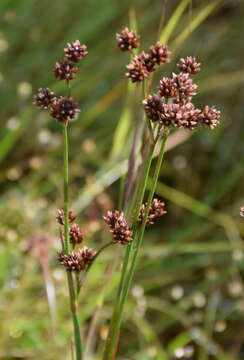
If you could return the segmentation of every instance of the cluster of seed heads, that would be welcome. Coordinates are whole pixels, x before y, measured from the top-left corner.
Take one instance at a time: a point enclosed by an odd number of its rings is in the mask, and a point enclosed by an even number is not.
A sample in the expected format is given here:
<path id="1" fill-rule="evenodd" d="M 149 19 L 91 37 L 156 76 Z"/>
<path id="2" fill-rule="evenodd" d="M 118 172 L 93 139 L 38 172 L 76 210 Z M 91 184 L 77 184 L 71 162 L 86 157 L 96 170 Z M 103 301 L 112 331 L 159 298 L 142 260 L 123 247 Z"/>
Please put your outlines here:
<path id="1" fill-rule="evenodd" d="M 58 254 L 58 259 L 60 263 L 64 266 L 65 266 L 66 270 L 70 271 L 79 272 L 86 269 L 88 265 L 90 265 L 94 259 L 96 255 L 96 251 L 87 247 L 84 247 L 79 249 L 68 254 L 63 254 L 65 253 L 61 252 Z"/>
<path id="2" fill-rule="evenodd" d="M 134 56 L 131 62 L 127 67 L 126 77 L 131 79 L 132 82 L 140 82 L 149 76 L 149 73 L 154 71 L 156 66 L 164 63 L 169 62 L 169 57 L 171 53 L 168 49 L 168 47 L 160 44 L 158 41 L 156 44 L 150 47 L 148 53 L 143 51 L 138 55 Z M 130 31 L 127 27 L 118 34 L 116 34 L 117 44 L 119 48 L 123 51 L 128 51 L 133 52 L 133 50 L 138 48 L 140 44 L 139 43 L 140 36 L 135 33 L 136 32 Z"/>
<path id="3" fill-rule="evenodd" d="M 203 126 L 212 129 L 216 127 L 219 124 L 220 112 L 213 107 L 206 106 L 202 109 L 196 108 L 192 102 L 192 99 L 196 94 L 197 85 L 192 80 L 191 75 L 197 74 L 200 70 L 200 63 L 198 63 L 194 57 L 189 56 L 181 59 L 177 67 L 182 71 L 178 74 L 173 73 L 171 78 L 169 77 L 163 77 L 160 81 L 156 94 L 150 95 L 145 99 L 143 101 L 143 106 L 147 116 L 152 122 L 156 122 L 163 126 L 172 126 L 176 128 L 184 128 L 192 130 L 199 126 Z"/>
<path id="4" fill-rule="evenodd" d="M 108 225 L 112 234 L 114 243 L 117 243 L 125 245 L 131 242 L 132 240 L 132 231 L 129 226 L 126 220 L 123 212 L 120 212 L 117 210 L 113 211 L 107 211 L 106 215 L 103 218 L 104 220 Z"/>
<path id="5" fill-rule="evenodd" d="M 65 97 L 58 97 L 48 88 L 39 88 L 38 93 L 34 97 L 35 101 L 34 104 L 42 109 L 49 110 L 51 116 L 66 126 L 69 120 L 75 119 L 77 115 L 80 111 L 72 97 L 69 96 Z M 58 62 L 56 62 L 54 70 L 54 75 L 57 79 L 62 80 L 66 80 L 68 83 L 75 78 L 77 73 L 78 69 L 73 63 L 77 63 L 86 56 L 88 53 L 86 45 L 81 45 L 79 40 L 66 44 L 68 45 L 64 50 L 64 59 Z"/>
<path id="6" fill-rule="evenodd" d="M 75 250 L 66 255 L 63 251 L 58 254 L 58 259 L 61 264 L 65 266 L 68 271 L 74 271 L 78 272 L 82 270 L 86 269 L 87 265 L 90 265 L 96 255 L 96 251 L 85 246 L 81 248 L 75 251 Z M 84 240 L 84 233 L 80 227 L 76 224 L 71 224 L 78 216 L 73 214 L 72 209 L 69 209 L 68 213 L 69 223 L 70 224 L 69 231 L 69 238 L 70 242 L 73 246 L 73 250 L 78 245 L 82 244 Z M 59 209 L 56 216 L 56 219 L 59 224 L 63 226 L 64 224 L 64 209 Z"/>
<path id="7" fill-rule="evenodd" d="M 160 217 L 167 213 L 165 210 L 165 203 L 162 201 L 156 198 L 154 198 L 149 209 L 149 210 L 147 218 L 146 223 L 150 225 L 154 224 L 154 219 L 158 217 Z M 141 224 L 144 220 L 147 204 L 142 204 L 141 208 L 140 209 L 139 219 L 138 219 Z"/>

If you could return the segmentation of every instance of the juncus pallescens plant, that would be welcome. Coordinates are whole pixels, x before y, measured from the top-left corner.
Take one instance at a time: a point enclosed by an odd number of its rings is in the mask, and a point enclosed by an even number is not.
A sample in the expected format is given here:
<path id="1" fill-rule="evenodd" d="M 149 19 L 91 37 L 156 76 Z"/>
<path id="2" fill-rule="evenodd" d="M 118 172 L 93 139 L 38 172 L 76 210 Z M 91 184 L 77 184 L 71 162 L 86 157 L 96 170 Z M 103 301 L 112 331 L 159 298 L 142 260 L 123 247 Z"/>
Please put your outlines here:
<path id="1" fill-rule="evenodd" d="M 117 351 L 119 334 L 123 311 L 135 271 L 139 251 L 146 226 L 154 223 L 154 219 L 165 214 L 165 203 L 158 199 L 153 199 L 163 159 L 165 146 L 169 133 L 175 128 L 183 128 L 191 130 L 201 127 L 215 128 L 219 123 L 220 112 L 213 107 L 206 106 L 202 109 L 195 108 L 192 100 L 196 93 L 197 86 L 193 81 L 191 76 L 197 74 L 200 70 L 200 65 L 194 57 L 190 56 L 180 59 L 178 66 L 180 71 L 177 75 L 173 72 L 172 77 L 163 77 L 160 81 L 155 94 L 147 94 L 148 85 L 151 73 L 160 65 L 169 62 L 171 53 L 167 47 L 158 42 L 150 47 L 148 52 L 143 51 L 133 57 L 124 76 L 134 83 L 142 83 L 144 98 L 142 102 L 145 116 L 143 120 L 146 125 L 142 134 L 142 146 L 144 150 L 141 167 L 138 171 L 138 176 L 134 176 L 134 182 L 132 187 L 134 192 L 131 203 L 125 205 L 124 209 L 133 233 L 133 241 L 129 243 L 125 254 L 117 293 L 103 359 L 108 360 L 114 359 Z M 125 28 L 121 33 L 116 35 L 118 47 L 123 51 L 128 50 L 133 54 L 133 50 L 139 46 L 138 42 L 139 36 Z M 154 151 L 156 144 L 160 146 L 155 169 L 152 175 L 147 202 L 143 204 L 145 193 L 148 183 Z"/>
<path id="2" fill-rule="evenodd" d="M 156 187 L 164 155 L 165 145 L 170 132 L 175 128 L 182 128 L 193 130 L 200 126 L 215 128 L 219 123 L 220 112 L 213 107 L 206 106 L 202 109 L 195 108 L 192 100 L 196 93 L 197 86 L 193 81 L 191 76 L 197 74 L 200 70 L 200 65 L 195 58 L 190 56 L 180 60 L 178 66 L 180 72 L 169 77 L 162 77 L 154 94 L 147 94 L 151 74 L 162 64 L 169 62 L 171 53 L 167 47 L 159 42 L 149 48 L 148 52 L 143 51 L 137 55 L 133 52 L 138 51 L 140 36 L 126 28 L 116 35 L 117 44 L 121 51 L 128 51 L 131 55 L 131 62 L 127 67 L 125 75 L 134 84 L 142 83 L 143 99 L 142 103 L 143 115 L 141 130 L 139 134 L 141 139 L 139 152 L 135 153 L 135 149 L 133 145 L 128 163 L 128 170 L 124 188 L 123 201 L 123 210 L 109 210 L 103 217 L 112 238 L 97 250 L 84 246 L 85 236 L 78 224 L 74 223 L 76 216 L 69 207 L 68 156 L 68 131 L 69 121 L 77 118 L 80 112 L 77 104 L 71 96 L 71 81 L 76 77 L 78 70 L 77 65 L 88 53 L 86 45 L 81 45 L 77 39 L 64 49 L 64 58 L 55 64 L 54 75 L 57 79 L 67 81 L 67 95 L 58 97 L 53 91 L 47 88 L 40 88 L 35 96 L 35 104 L 44 110 L 48 110 L 51 116 L 59 122 L 63 130 L 63 157 L 64 161 L 63 180 L 64 207 L 58 210 L 56 219 L 60 227 L 61 250 L 58 254 L 58 262 L 66 269 L 70 301 L 70 308 L 73 320 L 74 330 L 76 360 L 82 359 L 83 350 L 78 313 L 78 302 L 80 291 L 89 270 L 94 261 L 101 252 L 110 245 L 119 244 L 126 246 L 119 284 L 104 353 L 104 360 L 111 360 L 115 358 L 123 312 L 135 271 L 139 251 L 146 227 L 154 224 L 155 219 L 162 216 L 166 213 L 164 201 L 153 197 Z M 155 168 L 152 175 L 152 162 L 156 146 L 159 147 Z M 141 165 L 135 168 L 135 158 L 141 154 Z M 150 183 L 149 191 L 144 203 L 146 189 Z M 138 131 L 136 127 L 134 136 L 138 137 Z M 153 178 L 149 184 L 149 175 Z"/>

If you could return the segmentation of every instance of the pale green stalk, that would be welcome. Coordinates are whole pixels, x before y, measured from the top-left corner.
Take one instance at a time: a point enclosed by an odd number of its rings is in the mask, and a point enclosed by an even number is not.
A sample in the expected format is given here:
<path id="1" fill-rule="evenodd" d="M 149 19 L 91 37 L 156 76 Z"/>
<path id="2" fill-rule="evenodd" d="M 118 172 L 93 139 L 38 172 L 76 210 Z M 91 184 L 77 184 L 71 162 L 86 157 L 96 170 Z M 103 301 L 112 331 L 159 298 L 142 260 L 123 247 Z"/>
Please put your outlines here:
<path id="1" fill-rule="evenodd" d="M 133 278 L 135 272 L 138 255 L 145 229 L 148 215 L 155 190 L 161 167 L 165 149 L 165 145 L 168 135 L 168 129 L 163 133 L 161 148 L 158 158 L 154 175 L 153 180 L 149 194 L 144 219 L 141 225 L 135 233 L 133 243 L 127 250 L 125 258 L 124 265 L 126 264 L 126 270 L 123 265 L 119 290 L 119 298 L 114 309 L 113 317 L 111 323 L 108 338 L 106 344 L 103 360 L 113 360 L 115 355 L 117 346 L 120 328 L 124 307 Z M 130 256 L 132 256 L 131 264 L 130 269 L 126 271 Z M 137 219 L 139 214 L 140 208 L 137 202 L 137 206 L 139 210 L 135 219 Z M 144 178 L 144 183 L 146 184 L 148 178 L 141 177 Z M 150 166 L 148 169 L 148 175 L 149 173 Z M 144 195 L 145 190 L 144 188 L 143 193 Z"/>

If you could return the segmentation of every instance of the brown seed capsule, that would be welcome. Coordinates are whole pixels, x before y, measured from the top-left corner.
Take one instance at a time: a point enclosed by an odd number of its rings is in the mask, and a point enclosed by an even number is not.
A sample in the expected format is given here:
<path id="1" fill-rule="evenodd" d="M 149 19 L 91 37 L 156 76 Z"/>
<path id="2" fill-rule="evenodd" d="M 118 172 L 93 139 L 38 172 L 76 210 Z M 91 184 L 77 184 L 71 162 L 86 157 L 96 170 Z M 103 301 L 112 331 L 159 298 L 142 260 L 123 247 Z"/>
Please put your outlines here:
<path id="1" fill-rule="evenodd" d="M 131 62 L 127 67 L 128 73 L 127 71 L 125 75 L 128 79 L 129 77 L 133 83 L 135 82 L 139 82 L 143 81 L 147 76 L 148 78 L 148 72 L 146 68 L 145 67 L 143 59 L 139 56 L 135 56 L 132 60 L 132 64 Z"/>
<path id="2" fill-rule="evenodd" d="M 205 106 L 201 114 L 201 119 L 203 126 L 213 129 L 221 122 L 219 120 L 220 116 L 220 111 L 216 110 L 215 107 L 213 107 Z"/>
<path id="3" fill-rule="evenodd" d="M 54 74 L 57 79 L 62 80 L 72 80 L 74 79 L 76 75 L 75 75 L 78 70 L 77 67 L 73 66 L 73 64 L 66 60 L 62 60 L 64 61 L 56 62 L 55 67 Z"/>
<path id="4" fill-rule="evenodd" d="M 74 119 L 76 116 L 80 111 L 77 107 L 76 103 L 74 101 L 71 97 L 69 98 L 65 97 L 61 97 L 57 99 L 52 103 L 51 111 L 50 115 L 57 120 L 65 125 L 67 125 L 68 120 Z"/>
<path id="5" fill-rule="evenodd" d="M 81 45 L 79 40 L 77 40 L 75 41 L 66 45 L 69 45 L 65 48 L 64 49 L 64 54 L 65 56 L 69 61 L 77 63 L 86 56 L 88 55 L 87 46 L 85 45 Z"/>
<path id="6" fill-rule="evenodd" d="M 168 104 L 163 104 L 163 109 L 161 115 L 161 120 L 164 126 L 169 126 L 171 125 L 177 128 L 184 128 L 188 129 L 193 130 L 198 126 L 201 124 L 201 110 L 195 108 L 193 104 L 189 103 L 183 104 L 175 102 L 176 103 Z"/>
<path id="7" fill-rule="evenodd" d="M 169 51 L 167 46 L 161 45 L 160 42 L 157 42 L 156 44 L 150 47 L 150 54 L 152 62 L 153 62 L 158 65 L 159 65 L 162 63 L 166 63 L 170 61 L 169 56 L 171 55 L 171 51 Z"/>
<path id="8" fill-rule="evenodd" d="M 114 242 L 116 243 L 125 244 L 125 245 L 131 242 L 132 240 L 132 232 L 124 217 L 124 213 L 117 210 L 113 211 L 108 211 L 104 217 L 103 216 L 104 221 L 108 224 L 110 228 L 110 232 L 112 233 Z"/>
<path id="9" fill-rule="evenodd" d="M 73 251 L 67 255 L 62 252 L 58 253 L 58 260 L 61 264 L 65 266 L 66 270 L 71 271 L 79 272 L 87 267 L 87 265 L 90 265 L 94 259 L 96 255 L 95 251 L 87 247 L 83 247 L 83 248 L 76 250 L 78 251 Z"/>
<path id="10" fill-rule="evenodd" d="M 188 73 L 184 73 L 182 72 L 179 74 L 178 75 L 173 73 L 173 80 L 177 89 L 178 89 L 180 99 L 184 99 L 186 98 L 188 102 L 189 102 L 194 95 L 196 95 L 195 89 L 196 90 L 198 86 L 195 84 L 193 82 Z"/>
<path id="11" fill-rule="evenodd" d="M 62 209 L 58 209 L 56 217 L 57 222 L 61 225 L 64 225 L 64 210 Z M 69 221 L 70 222 L 72 222 L 76 219 L 77 215 L 73 215 L 72 209 L 69 209 L 68 213 Z"/>
<path id="12" fill-rule="evenodd" d="M 161 97 L 176 97 L 177 95 L 177 88 L 173 79 L 167 77 L 163 77 L 160 81 L 160 84 L 158 88 L 158 93 L 159 93 Z"/>
<path id="13" fill-rule="evenodd" d="M 97 252 L 92 249 L 87 247 L 82 247 L 84 248 L 80 249 L 81 256 L 82 256 L 84 261 L 86 265 L 90 265 L 93 261 L 97 253 Z"/>
<path id="14" fill-rule="evenodd" d="M 38 92 L 35 96 L 34 94 L 34 104 L 39 107 L 44 109 L 48 109 L 52 103 L 55 98 L 55 95 L 53 91 L 52 91 L 48 88 L 40 88 L 39 87 Z"/>
<path id="15" fill-rule="evenodd" d="M 130 31 L 127 27 L 120 32 L 122 33 L 117 33 L 116 35 L 117 43 L 118 47 L 123 51 L 131 51 L 134 49 L 138 48 L 140 44 L 139 43 L 140 36 L 135 33 L 136 32 Z"/>
<path id="16" fill-rule="evenodd" d="M 154 198 L 150 207 L 147 219 L 147 224 L 154 224 L 154 221 L 153 221 L 156 217 L 160 217 L 166 214 L 165 207 L 165 203 L 161 201 L 158 199 Z M 142 204 L 140 211 L 139 219 L 139 222 L 142 222 L 144 218 L 145 214 L 145 209 L 146 211 L 147 204 Z"/>
<path id="17" fill-rule="evenodd" d="M 70 241 L 73 245 L 80 244 L 83 242 L 84 238 L 84 234 L 80 227 L 76 224 L 74 224 L 70 227 L 70 231 L 69 233 L 70 237 Z"/>
<path id="18" fill-rule="evenodd" d="M 196 58 L 191 56 L 187 56 L 186 58 L 181 58 L 179 63 L 177 65 L 179 68 L 183 73 L 187 73 L 192 75 L 197 74 L 200 70 L 200 63 L 197 63 Z"/>
<path id="19" fill-rule="evenodd" d="M 75 252 L 74 251 L 70 253 L 67 255 L 62 252 L 61 251 L 58 255 L 58 260 L 61 264 L 65 266 L 66 270 L 70 271 L 79 272 L 82 270 L 84 270 L 86 266 L 84 259 L 81 253 L 81 249 L 80 249 Z"/>
<path id="20" fill-rule="evenodd" d="M 244 217 L 244 206 L 240 207 L 240 216 L 243 217 Z"/>
<path id="21" fill-rule="evenodd" d="M 144 52 L 144 51 L 138 56 L 141 58 L 142 62 L 144 65 L 144 66 L 148 72 L 153 72 L 155 69 L 155 64 L 156 64 L 154 60 L 150 54 Z"/>
<path id="22" fill-rule="evenodd" d="M 161 119 L 162 105 L 162 101 L 161 97 L 157 94 L 153 95 L 150 95 L 146 98 L 148 99 L 143 100 L 143 106 L 148 118 L 154 122 L 160 121 Z"/>

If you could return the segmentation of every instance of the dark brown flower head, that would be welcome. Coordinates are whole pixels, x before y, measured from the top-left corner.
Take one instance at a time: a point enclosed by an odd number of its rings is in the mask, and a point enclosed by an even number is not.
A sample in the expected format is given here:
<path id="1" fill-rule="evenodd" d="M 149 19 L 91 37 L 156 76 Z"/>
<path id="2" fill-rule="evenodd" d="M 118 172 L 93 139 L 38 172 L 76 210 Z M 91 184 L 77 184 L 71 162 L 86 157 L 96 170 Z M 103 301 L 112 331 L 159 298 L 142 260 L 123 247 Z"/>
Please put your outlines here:
<path id="1" fill-rule="evenodd" d="M 184 128 L 188 129 L 193 130 L 200 124 L 201 118 L 201 110 L 195 108 L 193 104 L 191 103 L 182 104 L 180 103 L 175 102 L 171 104 L 163 104 L 163 108 L 161 116 L 162 123 L 166 126 L 168 126 L 172 125 L 177 128 Z"/>
<path id="2" fill-rule="evenodd" d="M 62 209 L 58 209 L 56 217 L 57 222 L 61 225 L 64 225 L 64 210 Z M 76 219 L 77 215 L 73 215 L 72 209 L 69 209 L 68 213 L 69 221 L 70 223 L 74 221 Z"/>
<path id="3" fill-rule="evenodd" d="M 139 43 L 140 36 L 138 36 L 135 32 L 131 31 L 126 27 L 126 28 L 121 31 L 121 33 L 117 33 L 116 35 L 117 43 L 118 47 L 123 51 L 131 51 L 134 49 L 138 48 L 140 44 Z"/>
<path id="4" fill-rule="evenodd" d="M 65 48 L 64 49 L 64 55 L 69 61 L 77 63 L 86 56 L 88 55 L 87 46 L 85 45 L 81 45 L 79 40 L 77 40 L 75 41 L 66 45 L 69 45 Z"/>
<path id="5" fill-rule="evenodd" d="M 86 265 L 86 264 L 82 255 L 81 250 L 82 249 L 80 249 L 75 252 L 75 251 L 72 252 L 67 255 L 62 252 L 61 251 L 58 255 L 58 259 L 61 264 L 65 266 L 66 270 L 71 271 L 80 272 L 80 271 L 85 269 Z"/>
<path id="6" fill-rule="evenodd" d="M 154 122 L 162 120 L 161 119 L 162 105 L 162 101 L 161 97 L 157 94 L 153 95 L 149 95 L 147 99 L 143 100 L 143 106 L 148 118 Z"/>
<path id="7" fill-rule="evenodd" d="M 76 103 L 74 101 L 71 97 L 61 97 L 53 101 L 50 115 L 57 120 L 65 125 L 67 125 L 68 120 L 74 119 L 76 116 L 80 111 L 77 107 Z"/>
<path id="8" fill-rule="evenodd" d="M 55 67 L 54 74 L 57 79 L 62 80 L 72 80 L 74 79 L 76 75 L 75 75 L 78 70 L 77 67 L 73 66 L 73 64 L 66 60 L 62 60 L 64 61 L 56 62 Z"/>
<path id="9" fill-rule="evenodd" d="M 69 234 L 70 236 L 70 241 L 73 245 L 80 244 L 83 242 L 84 238 L 84 234 L 80 227 L 76 224 L 73 224 L 70 228 Z"/>
<path id="10" fill-rule="evenodd" d="M 93 250 L 93 249 L 86 247 L 84 247 L 80 249 L 80 253 L 84 261 L 85 265 L 89 265 L 93 262 L 94 258 L 96 255 L 96 251 Z"/>
<path id="11" fill-rule="evenodd" d="M 151 54 L 145 53 L 144 51 L 139 55 L 137 55 L 141 58 L 143 65 L 144 63 L 144 66 L 148 72 L 153 72 L 155 69 L 155 60 L 152 58 Z"/>
<path id="12" fill-rule="evenodd" d="M 162 63 L 166 63 L 170 61 L 169 56 L 171 55 L 171 51 L 169 51 L 167 46 L 161 45 L 160 42 L 157 42 L 156 44 L 150 47 L 150 54 L 152 62 L 158 65 L 159 65 Z"/>
<path id="13" fill-rule="evenodd" d="M 216 110 L 215 107 L 213 107 L 205 106 L 201 114 L 201 119 L 203 126 L 213 129 L 221 122 L 219 120 L 220 116 L 220 111 Z"/>
<path id="14" fill-rule="evenodd" d="M 104 221 L 108 224 L 110 228 L 110 232 L 111 232 L 113 236 L 113 240 L 115 243 L 126 244 L 130 243 L 132 240 L 132 232 L 128 224 L 127 223 L 123 212 L 120 212 L 117 210 L 113 211 L 108 211 L 104 217 L 103 216 Z"/>
<path id="15" fill-rule="evenodd" d="M 165 203 L 161 201 L 158 199 L 154 198 L 150 207 L 149 212 L 147 219 L 147 224 L 154 224 L 154 221 L 153 221 L 156 217 L 160 217 L 166 214 L 165 207 Z M 139 219 L 139 222 L 142 222 L 145 215 L 145 211 L 147 206 L 147 204 L 142 204 L 140 211 Z"/>
<path id="16" fill-rule="evenodd" d="M 128 79 L 129 77 L 133 83 L 136 82 L 140 82 L 144 80 L 148 75 L 148 72 L 146 68 L 145 67 L 143 59 L 139 56 L 135 56 L 132 60 L 132 61 L 127 67 L 128 73 L 127 71 L 125 75 Z"/>
<path id="17" fill-rule="evenodd" d="M 184 73 L 182 72 L 179 74 L 173 74 L 173 81 L 174 81 L 179 93 L 179 98 L 181 99 L 187 98 L 189 102 L 193 96 L 196 95 L 195 89 L 196 90 L 198 86 L 195 84 L 193 82 L 188 73 Z"/>
<path id="18" fill-rule="evenodd" d="M 196 108 L 195 108 L 193 104 L 189 102 L 183 105 L 181 105 L 181 119 L 176 119 L 179 120 L 175 122 L 174 125 L 175 127 L 182 128 L 182 127 L 186 129 L 193 130 L 198 126 L 201 124 L 201 110 Z"/>
<path id="19" fill-rule="evenodd" d="M 244 217 L 244 206 L 240 207 L 240 216 L 243 217 Z"/>
<path id="20" fill-rule="evenodd" d="M 53 91 L 52 91 L 48 88 L 40 88 L 39 87 L 38 92 L 35 96 L 34 94 L 34 104 L 39 107 L 44 109 L 48 109 L 52 103 L 55 98 L 55 95 Z"/>
<path id="21" fill-rule="evenodd" d="M 160 116 L 160 118 L 163 125 L 166 126 L 174 125 L 176 123 L 182 118 L 181 107 L 179 104 L 171 103 L 173 104 L 168 104 L 164 103 L 162 106 L 161 118 Z"/>
<path id="22" fill-rule="evenodd" d="M 184 73 L 188 73 L 192 75 L 197 74 L 200 70 L 200 63 L 197 63 L 196 58 L 191 56 L 187 56 L 186 58 L 181 58 L 179 63 L 177 65 L 182 72 Z"/>
<path id="23" fill-rule="evenodd" d="M 160 84 L 158 88 L 158 93 L 159 91 L 160 96 L 165 97 L 176 97 L 177 95 L 177 88 L 173 79 L 167 77 L 163 77 L 161 81 L 160 79 Z"/>

